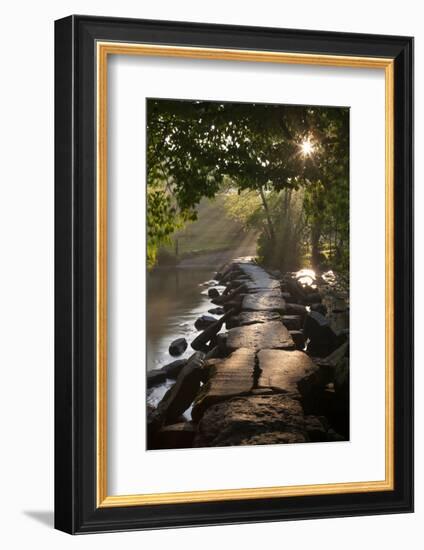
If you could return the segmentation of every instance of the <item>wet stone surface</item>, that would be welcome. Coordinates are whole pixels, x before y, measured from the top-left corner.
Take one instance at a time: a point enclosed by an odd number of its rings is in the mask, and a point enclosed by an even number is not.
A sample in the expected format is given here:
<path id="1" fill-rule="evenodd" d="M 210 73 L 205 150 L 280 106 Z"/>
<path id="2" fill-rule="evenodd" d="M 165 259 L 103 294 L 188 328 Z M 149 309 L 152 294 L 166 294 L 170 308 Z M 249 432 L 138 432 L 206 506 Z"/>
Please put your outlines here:
<path id="1" fill-rule="evenodd" d="M 267 395 L 257 395 L 232 399 L 212 406 L 205 413 L 198 426 L 198 432 L 194 441 L 194 446 L 199 447 L 241 445 L 273 444 L 288 443 L 301 443 L 307 441 L 307 436 L 302 406 L 299 401 L 282 394 L 269 394 Z"/>
<path id="2" fill-rule="evenodd" d="M 294 344 L 289 332 L 285 326 L 279 321 L 270 321 L 270 322 L 254 324 L 230 329 L 228 333 L 226 346 L 229 350 L 233 351 L 239 348 L 249 348 L 254 350 L 269 349 L 294 349 Z"/>
<path id="3" fill-rule="evenodd" d="M 215 287 L 212 280 L 201 284 L 207 288 L 201 292 L 219 307 L 200 310 L 191 325 L 201 332 L 189 340 L 192 348 L 202 350 L 187 359 L 183 357 L 150 374 L 148 385 L 160 384 L 164 377 L 168 386 L 171 378 L 176 379 L 156 408 L 148 411 L 148 431 L 149 449 L 298 443 L 345 440 L 349 438 L 349 360 L 348 337 L 348 306 L 346 301 L 329 300 L 330 294 L 318 285 L 305 286 L 296 280 L 297 274 L 268 273 L 251 258 L 237 258 L 222 268 L 218 279 L 221 284 Z M 177 355 L 185 352 L 186 341 L 182 338 L 172 342 L 169 351 Z M 333 322 L 336 315 L 342 326 L 338 331 Z M 215 314 L 217 318 L 206 315 L 205 311 Z"/>
<path id="4" fill-rule="evenodd" d="M 192 412 L 192 416 L 193 420 L 197 421 L 208 407 L 220 401 L 242 394 L 248 393 L 252 389 L 254 382 L 255 354 L 254 350 L 243 348 L 236 351 L 225 359 L 215 362 L 209 369 L 209 380 L 202 388 L 195 400 Z"/>
<path id="5" fill-rule="evenodd" d="M 277 350 L 263 349 L 258 352 L 258 357 L 260 372 L 258 386 L 270 387 L 278 391 L 282 391 L 290 394 L 299 395 L 298 384 L 301 380 L 308 378 L 313 385 L 314 379 L 310 376 L 319 373 L 319 369 L 315 363 L 302 351 L 285 351 Z"/>
<path id="6" fill-rule="evenodd" d="M 244 286 L 246 291 L 250 293 L 250 292 L 269 291 L 274 291 L 272 290 L 280 291 L 280 285 L 278 281 L 273 280 L 269 280 L 262 283 L 258 282 L 248 281 L 250 282 L 240 281 Z"/>
<path id="7" fill-rule="evenodd" d="M 247 311 L 273 311 L 275 312 L 284 313 L 286 309 L 285 300 L 282 298 L 281 293 L 277 293 L 273 291 L 268 292 L 263 292 L 254 294 L 250 294 L 245 296 L 242 302 L 242 310 Z"/>
<path id="8" fill-rule="evenodd" d="M 237 326 L 242 326 L 259 323 L 266 323 L 270 321 L 280 321 L 282 316 L 277 312 L 267 312 L 269 311 L 262 312 L 242 312 L 238 315 L 230 319 L 231 323 L 227 323 L 227 328 L 233 328 Z"/>

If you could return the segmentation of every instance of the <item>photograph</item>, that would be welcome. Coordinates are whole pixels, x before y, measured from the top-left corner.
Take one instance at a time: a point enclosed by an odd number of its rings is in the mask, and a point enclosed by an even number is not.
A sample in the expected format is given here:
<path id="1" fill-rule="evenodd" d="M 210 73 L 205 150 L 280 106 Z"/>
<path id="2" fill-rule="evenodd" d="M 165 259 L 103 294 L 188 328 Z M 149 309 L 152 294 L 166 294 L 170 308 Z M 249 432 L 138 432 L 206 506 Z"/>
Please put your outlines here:
<path id="1" fill-rule="evenodd" d="M 270 16 L 269 25 L 246 25 L 223 20 L 219 23 L 90 15 L 67 15 L 55 21 L 55 134 L 54 453 L 54 528 L 76 534 L 409 513 L 413 510 L 413 299 L 413 37 L 392 31 L 383 35 L 374 17 L 366 33 L 319 26 L 319 18 L 311 18 L 309 30 L 293 19 L 291 28 L 284 19 Z M 16 257 L 25 257 L 25 245 L 16 248 Z"/>
<path id="2" fill-rule="evenodd" d="M 139 152 L 146 157 L 146 366 L 146 394 L 147 450 L 180 449 L 258 445 L 274 445 L 350 441 L 349 389 L 350 175 L 350 107 L 345 105 L 309 105 L 231 102 L 219 100 L 146 98 L 146 151 Z"/>

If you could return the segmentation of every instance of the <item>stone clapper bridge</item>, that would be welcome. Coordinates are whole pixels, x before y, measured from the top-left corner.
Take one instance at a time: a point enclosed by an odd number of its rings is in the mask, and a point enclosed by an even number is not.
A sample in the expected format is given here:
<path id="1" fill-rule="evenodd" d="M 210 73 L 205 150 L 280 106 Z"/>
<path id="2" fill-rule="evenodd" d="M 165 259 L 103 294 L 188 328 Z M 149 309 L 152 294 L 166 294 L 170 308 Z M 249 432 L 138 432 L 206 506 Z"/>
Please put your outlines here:
<path id="1" fill-rule="evenodd" d="M 188 360 L 178 360 L 158 370 L 148 373 L 148 387 L 172 378 L 177 379 L 156 408 L 148 410 L 148 448 L 153 449 L 317 442 L 348 439 L 348 429 L 341 435 L 334 430 L 327 418 L 338 411 L 345 415 L 348 404 L 348 331 L 335 333 L 325 316 L 325 307 L 316 291 L 306 292 L 296 279 L 289 275 L 268 273 L 251 258 L 237 258 L 214 277 L 225 289 L 222 294 L 212 286 L 207 293 L 217 307 L 209 311 L 222 313 L 220 320 L 206 315 L 198 319 L 196 326 L 204 329 L 191 344 L 195 352 Z M 192 421 L 188 421 L 181 415 L 191 406 Z M 318 357 L 310 358 L 310 346 Z M 309 304 L 316 311 L 308 311 L 305 304 Z M 304 350 L 306 337 L 308 344 L 308 354 Z M 227 332 L 220 333 L 225 322 Z"/>

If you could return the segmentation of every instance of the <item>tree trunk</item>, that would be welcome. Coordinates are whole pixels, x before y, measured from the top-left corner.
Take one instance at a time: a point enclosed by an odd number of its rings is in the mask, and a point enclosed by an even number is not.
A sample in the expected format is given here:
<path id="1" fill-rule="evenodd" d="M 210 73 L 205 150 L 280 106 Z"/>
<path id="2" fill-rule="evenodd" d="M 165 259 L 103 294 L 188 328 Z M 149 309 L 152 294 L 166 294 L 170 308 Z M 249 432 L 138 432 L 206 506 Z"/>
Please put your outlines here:
<path id="1" fill-rule="evenodd" d="M 259 186 L 259 191 L 266 216 L 268 225 L 270 238 L 272 242 L 275 242 L 275 233 L 274 228 L 271 217 L 269 208 L 262 186 Z"/>
<path id="2" fill-rule="evenodd" d="M 311 259 L 312 267 L 316 273 L 316 274 L 320 274 L 320 263 L 319 242 L 321 234 L 321 223 L 316 220 L 313 224 L 311 231 Z"/>

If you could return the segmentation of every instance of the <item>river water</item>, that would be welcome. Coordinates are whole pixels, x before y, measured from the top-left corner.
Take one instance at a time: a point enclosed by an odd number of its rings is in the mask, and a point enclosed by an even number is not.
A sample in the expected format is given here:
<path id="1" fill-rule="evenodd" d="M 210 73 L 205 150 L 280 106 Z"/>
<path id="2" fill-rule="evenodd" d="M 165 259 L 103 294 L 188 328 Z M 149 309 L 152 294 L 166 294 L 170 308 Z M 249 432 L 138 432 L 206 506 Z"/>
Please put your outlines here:
<path id="1" fill-rule="evenodd" d="M 190 342 L 198 335 L 198 331 L 194 328 L 194 323 L 201 314 L 209 314 L 207 310 L 215 307 L 208 297 L 208 289 L 216 283 L 211 281 L 218 267 L 192 266 L 187 268 L 162 267 L 154 270 L 148 274 L 147 283 L 147 371 L 157 369 L 175 360 L 189 357 L 194 351 L 190 346 Z M 155 406 L 174 381 L 169 381 L 148 391 L 147 402 Z M 173 358 L 169 353 L 168 349 L 171 342 L 180 336 L 186 338 L 188 345 L 187 350 L 181 355 Z M 216 286 L 220 291 L 225 287 Z"/>

